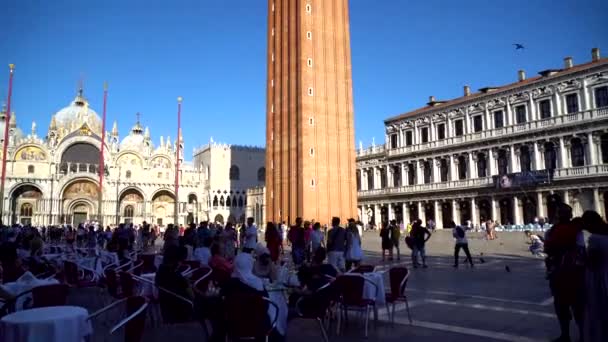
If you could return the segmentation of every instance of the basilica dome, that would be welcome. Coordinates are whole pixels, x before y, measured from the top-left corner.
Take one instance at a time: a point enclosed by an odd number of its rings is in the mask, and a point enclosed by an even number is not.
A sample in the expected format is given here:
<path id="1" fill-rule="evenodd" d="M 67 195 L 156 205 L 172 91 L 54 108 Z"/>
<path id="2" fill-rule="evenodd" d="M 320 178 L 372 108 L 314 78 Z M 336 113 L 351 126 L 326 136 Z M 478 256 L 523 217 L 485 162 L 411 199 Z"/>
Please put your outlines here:
<path id="1" fill-rule="evenodd" d="M 120 150 L 123 151 L 127 150 L 140 152 L 145 154 L 149 151 L 147 148 L 151 146 L 149 135 L 149 131 L 146 130 L 146 134 L 144 134 L 144 131 L 138 120 L 132 128 L 129 134 L 121 141 L 120 146 Z"/>
<path id="2" fill-rule="evenodd" d="M 54 116 L 58 130 L 62 131 L 62 135 L 66 135 L 76 129 L 79 129 L 85 122 L 94 133 L 101 135 L 101 121 L 97 113 L 89 107 L 88 101 L 84 98 L 81 89 L 75 99 L 70 104 L 70 105 L 58 111 Z"/>

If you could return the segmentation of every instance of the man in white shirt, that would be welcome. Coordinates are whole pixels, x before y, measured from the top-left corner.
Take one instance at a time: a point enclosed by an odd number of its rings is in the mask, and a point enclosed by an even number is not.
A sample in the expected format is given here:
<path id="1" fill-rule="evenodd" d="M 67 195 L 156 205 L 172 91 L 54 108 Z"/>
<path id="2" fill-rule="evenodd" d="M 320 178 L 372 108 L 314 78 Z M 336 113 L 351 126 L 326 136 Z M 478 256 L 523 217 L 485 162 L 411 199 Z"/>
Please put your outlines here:
<path id="1" fill-rule="evenodd" d="M 257 245 L 257 228 L 254 224 L 254 218 L 250 216 L 247 220 L 247 225 L 245 229 L 245 237 L 243 247 L 243 252 L 250 253 L 254 251 Z"/>

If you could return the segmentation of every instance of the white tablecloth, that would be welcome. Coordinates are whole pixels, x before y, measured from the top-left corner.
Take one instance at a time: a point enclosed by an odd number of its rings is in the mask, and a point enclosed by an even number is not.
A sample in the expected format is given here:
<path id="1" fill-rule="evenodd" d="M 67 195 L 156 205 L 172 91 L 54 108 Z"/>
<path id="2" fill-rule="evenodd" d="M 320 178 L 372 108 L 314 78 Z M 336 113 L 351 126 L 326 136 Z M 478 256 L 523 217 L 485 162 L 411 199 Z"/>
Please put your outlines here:
<path id="1" fill-rule="evenodd" d="M 84 340 L 85 336 L 92 334 L 92 328 L 90 323 L 87 319 L 88 313 L 86 309 L 80 307 L 70 306 L 61 306 L 57 307 L 47 307 L 20 311 L 3 317 L 0 321 L 0 341 L 21 342 L 79 342 Z"/>
<path id="2" fill-rule="evenodd" d="M 275 303 L 278 307 L 279 311 L 276 326 L 277 331 L 282 335 L 285 336 L 287 328 L 288 309 L 288 305 L 283 291 L 269 291 L 269 299 Z M 275 309 L 271 304 L 268 309 L 268 314 L 271 320 L 275 317 Z"/>
<path id="3" fill-rule="evenodd" d="M 84 269 L 95 272 L 98 276 L 102 276 L 103 274 L 103 268 L 101 260 L 101 258 L 97 257 L 85 257 L 81 258 L 78 258 L 76 262 L 77 262 L 78 266 Z"/>
<path id="4" fill-rule="evenodd" d="M 152 283 L 142 281 L 138 281 L 138 291 L 140 295 L 146 297 L 151 298 L 158 299 L 158 291 L 157 287 L 153 285 L 155 281 L 155 273 L 146 273 L 148 274 L 143 274 L 139 277 L 146 279 Z"/>
<path id="5" fill-rule="evenodd" d="M 36 287 L 46 285 L 55 284 L 60 283 L 55 279 L 39 279 L 34 277 L 30 272 L 27 272 L 19 278 L 16 282 L 12 282 L 1 285 L 4 290 L 10 293 L 14 296 L 19 294 L 30 290 Z M 18 298 L 14 308 L 17 310 L 22 310 L 25 303 L 31 302 L 32 298 L 31 293 Z"/>
<path id="6" fill-rule="evenodd" d="M 366 281 L 364 287 L 364 299 L 372 299 L 376 301 L 376 305 L 384 305 L 386 298 L 385 299 L 386 293 L 384 286 L 384 274 L 381 272 L 364 273 L 363 275 L 364 277 L 374 283 L 376 287 Z"/>

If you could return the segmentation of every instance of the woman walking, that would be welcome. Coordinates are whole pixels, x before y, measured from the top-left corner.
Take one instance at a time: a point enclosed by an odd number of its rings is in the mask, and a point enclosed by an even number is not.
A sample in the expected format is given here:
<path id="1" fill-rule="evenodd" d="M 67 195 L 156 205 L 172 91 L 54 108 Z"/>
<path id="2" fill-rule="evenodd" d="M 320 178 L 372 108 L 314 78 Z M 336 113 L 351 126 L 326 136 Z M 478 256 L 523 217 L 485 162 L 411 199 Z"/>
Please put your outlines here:
<path id="1" fill-rule="evenodd" d="M 265 234 L 265 239 L 271 260 L 275 263 L 279 258 L 281 250 L 281 237 L 275 225 L 271 222 L 267 222 Z"/>
<path id="2" fill-rule="evenodd" d="M 387 251 L 388 251 L 389 257 L 389 261 L 393 260 L 392 254 L 393 242 L 391 239 L 391 233 L 389 227 L 386 223 L 382 223 L 382 227 L 380 231 L 381 242 L 382 252 L 382 261 L 385 261 L 385 256 Z"/>
<path id="3" fill-rule="evenodd" d="M 347 237 L 346 260 L 346 270 L 349 271 L 352 266 L 357 267 L 359 266 L 363 257 L 363 253 L 361 247 L 361 238 L 358 230 L 355 223 L 354 219 L 348 219 Z"/>
<path id="4" fill-rule="evenodd" d="M 233 227 L 232 223 L 228 222 L 223 230 L 220 234 L 220 242 L 223 247 L 223 254 L 224 258 L 228 260 L 232 260 L 235 256 L 236 249 L 237 239 L 238 238 L 236 229 Z"/>

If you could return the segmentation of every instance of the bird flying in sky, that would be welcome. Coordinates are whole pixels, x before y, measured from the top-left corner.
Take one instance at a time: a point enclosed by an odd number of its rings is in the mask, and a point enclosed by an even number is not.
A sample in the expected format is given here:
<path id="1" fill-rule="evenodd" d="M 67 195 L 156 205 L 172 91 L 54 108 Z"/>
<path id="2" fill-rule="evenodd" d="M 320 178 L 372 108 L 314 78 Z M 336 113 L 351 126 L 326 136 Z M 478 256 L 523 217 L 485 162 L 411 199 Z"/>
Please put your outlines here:
<path id="1" fill-rule="evenodd" d="M 513 45 L 514 45 L 516 50 L 523 49 L 524 49 L 524 46 L 523 45 L 518 43 L 514 43 Z"/>

